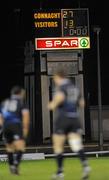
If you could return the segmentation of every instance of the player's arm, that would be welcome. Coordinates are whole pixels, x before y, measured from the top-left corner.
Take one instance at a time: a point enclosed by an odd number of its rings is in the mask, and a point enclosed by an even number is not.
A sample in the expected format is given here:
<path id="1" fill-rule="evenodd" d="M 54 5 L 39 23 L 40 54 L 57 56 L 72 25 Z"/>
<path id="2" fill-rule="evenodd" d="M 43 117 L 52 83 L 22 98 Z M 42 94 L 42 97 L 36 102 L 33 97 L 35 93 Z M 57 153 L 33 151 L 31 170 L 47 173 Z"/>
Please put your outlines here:
<path id="1" fill-rule="evenodd" d="M 0 114 L 0 134 L 2 131 L 2 129 L 4 121 L 1 113 Z"/>
<path id="2" fill-rule="evenodd" d="M 84 108 L 85 106 L 85 101 L 83 97 L 81 96 L 79 99 L 79 106 L 80 108 Z"/>
<path id="3" fill-rule="evenodd" d="M 29 129 L 30 121 L 30 113 L 28 109 L 23 109 L 22 112 L 22 118 L 23 130 L 23 134 L 25 138 L 28 136 Z"/>
<path id="4" fill-rule="evenodd" d="M 3 126 L 3 121 L 4 123 L 3 118 L 1 112 L 0 115 L 0 126 Z"/>
<path id="5" fill-rule="evenodd" d="M 57 92 L 54 97 L 52 101 L 49 102 L 48 107 L 49 110 L 54 110 L 55 109 L 64 101 L 65 97 L 64 93 L 62 92 Z"/>

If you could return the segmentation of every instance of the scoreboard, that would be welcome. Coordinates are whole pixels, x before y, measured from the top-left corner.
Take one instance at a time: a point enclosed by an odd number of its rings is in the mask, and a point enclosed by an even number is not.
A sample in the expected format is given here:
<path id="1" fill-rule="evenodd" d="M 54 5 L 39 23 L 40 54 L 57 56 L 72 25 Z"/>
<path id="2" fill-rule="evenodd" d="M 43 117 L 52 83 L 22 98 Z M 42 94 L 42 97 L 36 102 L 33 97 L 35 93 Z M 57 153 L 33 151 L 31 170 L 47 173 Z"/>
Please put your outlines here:
<path id="1" fill-rule="evenodd" d="M 34 10 L 34 29 L 35 37 L 72 37 L 77 36 L 75 37 L 89 36 L 89 14 L 88 9 L 83 9 L 83 8 L 81 9 L 70 9 L 52 10 Z"/>
<path id="2" fill-rule="evenodd" d="M 34 30 L 35 42 L 38 50 L 38 45 L 39 45 L 39 49 L 46 49 L 46 47 L 49 49 L 60 49 L 60 47 L 63 49 L 67 48 L 71 49 L 72 48 L 78 48 L 76 49 L 85 48 L 90 48 L 89 29 L 89 12 L 87 8 L 81 8 L 77 9 L 67 9 L 47 10 L 34 10 Z M 63 41 L 65 39 L 59 39 L 59 41 L 58 42 L 58 38 L 67 38 L 66 39 L 63 44 Z M 50 44 L 54 44 L 52 45 L 50 47 Z M 76 38 L 77 39 L 72 39 L 72 38 Z M 50 41 L 49 42 L 49 37 L 50 39 Z M 54 38 L 55 39 L 52 39 L 50 38 Z M 43 47 L 41 46 L 40 45 L 43 45 Z M 47 42 L 45 41 L 48 40 Z"/>
<path id="3" fill-rule="evenodd" d="M 62 36 L 70 37 L 73 36 L 80 37 L 85 36 L 89 36 L 89 26 L 88 13 L 88 9 L 78 9 L 72 10 L 72 9 L 70 10 L 62 10 Z"/>

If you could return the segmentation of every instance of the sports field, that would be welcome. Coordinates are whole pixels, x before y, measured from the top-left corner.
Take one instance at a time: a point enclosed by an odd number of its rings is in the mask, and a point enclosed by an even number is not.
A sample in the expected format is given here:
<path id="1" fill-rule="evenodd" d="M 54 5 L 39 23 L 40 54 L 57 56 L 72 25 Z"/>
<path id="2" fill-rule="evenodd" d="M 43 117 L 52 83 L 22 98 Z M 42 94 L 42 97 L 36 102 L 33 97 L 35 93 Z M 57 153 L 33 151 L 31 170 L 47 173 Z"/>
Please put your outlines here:
<path id="1" fill-rule="evenodd" d="M 23 162 L 21 166 L 21 176 L 16 176 L 10 175 L 9 170 L 8 172 L 8 167 L 6 162 L 1 162 L 0 165 L 0 180 L 19 180 L 17 179 L 24 180 L 50 180 L 51 178 L 52 173 L 56 171 L 56 165 L 54 160 L 53 159 L 49 159 L 47 160 L 33 161 Z M 89 160 L 92 167 L 92 171 L 91 173 L 90 180 L 109 180 L 109 158 L 105 157 L 107 158 L 90 158 Z M 66 158 L 65 161 L 64 165 L 65 167 L 65 180 L 80 180 L 81 178 L 81 167 L 78 159 L 74 158 L 70 159 Z"/>

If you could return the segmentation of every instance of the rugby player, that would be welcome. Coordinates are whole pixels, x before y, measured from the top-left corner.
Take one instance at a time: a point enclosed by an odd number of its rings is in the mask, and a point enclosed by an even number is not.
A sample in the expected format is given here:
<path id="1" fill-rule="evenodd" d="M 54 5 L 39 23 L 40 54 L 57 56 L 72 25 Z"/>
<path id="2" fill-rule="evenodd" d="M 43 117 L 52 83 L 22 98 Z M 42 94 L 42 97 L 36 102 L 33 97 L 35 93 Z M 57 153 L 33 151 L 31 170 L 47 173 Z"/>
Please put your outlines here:
<path id="1" fill-rule="evenodd" d="M 22 155 L 25 149 L 25 138 L 27 138 L 28 133 L 29 129 L 30 115 L 29 110 L 24 104 L 25 94 L 25 90 L 22 88 L 18 86 L 14 86 L 11 91 L 11 95 L 9 99 L 5 100 L 1 105 L 0 116 L 0 127 L 2 128 L 3 125 L 3 129 L 4 137 L 6 145 L 6 149 L 8 156 L 8 161 L 11 173 L 14 174 L 19 175 L 19 166 L 21 161 Z"/>
<path id="2" fill-rule="evenodd" d="M 57 113 L 54 126 L 55 126 L 53 136 L 53 146 L 54 152 L 56 155 L 56 159 L 58 168 L 57 172 L 54 176 L 53 174 L 53 179 L 64 179 L 63 164 L 63 158 L 64 144 L 67 139 L 72 151 L 77 153 L 79 157 L 82 164 L 83 170 L 82 180 L 83 179 L 88 179 L 90 171 L 90 168 L 84 152 L 84 149 L 82 141 L 82 131 L 81 126 L 79 121 L 79 117 L 78 108 L 83 108 L 85 103 L 84 104 L 84 100 L 80 95 L 79 89 L 67 78 L 63 70 L 58 70 L 56 74 L 54 76 L 54 80 L 56 87 L 56 91 L 52 101 L 50 102 L 49 102 L 48 106 L 49 110 L 56 110 Z"/>

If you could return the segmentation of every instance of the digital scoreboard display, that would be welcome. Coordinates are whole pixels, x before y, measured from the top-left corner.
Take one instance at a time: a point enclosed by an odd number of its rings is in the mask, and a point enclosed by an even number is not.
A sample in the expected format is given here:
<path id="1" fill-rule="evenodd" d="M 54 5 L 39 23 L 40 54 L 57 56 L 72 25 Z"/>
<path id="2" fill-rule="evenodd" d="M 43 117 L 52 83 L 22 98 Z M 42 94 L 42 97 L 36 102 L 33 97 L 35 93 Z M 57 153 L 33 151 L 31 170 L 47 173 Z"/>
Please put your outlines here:
<path id="1" fill-rule="evenodd" d="M 34 10 L 34 34 L 35 38 L 39 38 L 54 37 L 85 37 L 89 36 L 89 16 L 88 9 L 81 8 L 83 9 L 70 9 L 52 10 Z"/>
<path id="2" fill-rule="evenodd" d="M 88 13 L 88 9 L 74 9 L 76 10 L 70 9 L 72 10 L 62 10 L 62 36 L 65 37 L 71 37 L 73 36 L 78 37 L 89 36 L 89 26 Z"/>

